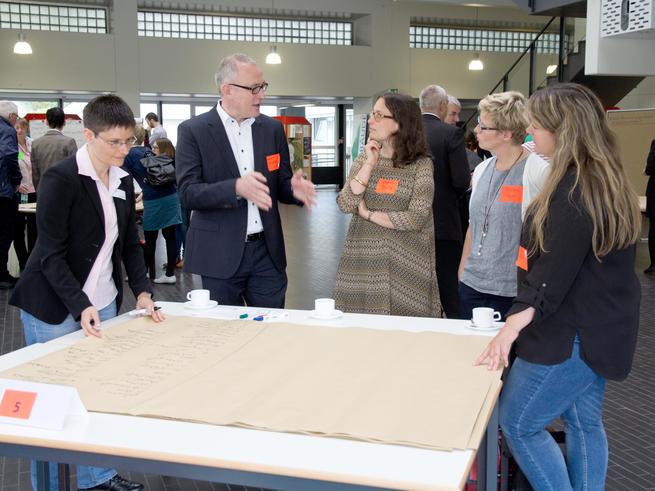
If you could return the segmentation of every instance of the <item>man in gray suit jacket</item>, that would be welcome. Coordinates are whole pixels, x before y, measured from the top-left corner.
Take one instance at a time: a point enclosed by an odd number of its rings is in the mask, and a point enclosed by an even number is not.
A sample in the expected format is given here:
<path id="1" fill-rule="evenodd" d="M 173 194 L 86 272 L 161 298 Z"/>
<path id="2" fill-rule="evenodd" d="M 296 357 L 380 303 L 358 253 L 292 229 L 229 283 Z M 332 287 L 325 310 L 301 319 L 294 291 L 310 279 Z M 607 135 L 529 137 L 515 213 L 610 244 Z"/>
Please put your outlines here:
<path id="1" fill-rule="evenodd" d="M 283 308 L 287 284 L 285 251 L 278 203 L 312 205 L 316 197 L 312 182 L 303 179 L 301 171 L 292 173 L 287 142 L 281 122 L 259 113 L 267 85 L 256 62 L 244 54 L 234 54 L 222 60 L 214 77 L 222 98 L 210 111 L 184 122 L 179 126 L 176 154 L 176 170 L 180 200 L 185 208 L 193 211 L 187 237 L 184 271 L 202 275 L 203 287 L 210 290 L 212 299 L 224 304 Z"/>
<path id="2" fill-rule="evenodd" d="M 44 135 L 34 140 L 32 144 L 31 160 L 33 184 L 37 192 L 40 178 L 47 169 L 53 164 L 73 154 L 77 151 L 77 146 L 74 139 L 63 134 L 62 130 L 65 124 L 65 115 L 63 110 L 58 107 L 54 107 L 47 110 L 46 114 L 46 118 L 48 125 L 51 129 L 47 131 Z"/>

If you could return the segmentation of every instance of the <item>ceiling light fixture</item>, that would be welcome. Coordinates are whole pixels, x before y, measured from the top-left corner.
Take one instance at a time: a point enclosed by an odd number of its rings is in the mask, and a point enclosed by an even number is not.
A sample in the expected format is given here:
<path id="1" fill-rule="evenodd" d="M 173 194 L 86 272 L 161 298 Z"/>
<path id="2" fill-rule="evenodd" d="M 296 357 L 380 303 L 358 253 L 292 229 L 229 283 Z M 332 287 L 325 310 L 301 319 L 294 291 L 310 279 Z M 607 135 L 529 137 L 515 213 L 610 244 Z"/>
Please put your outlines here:
<path id="1" fill-rule="evenodd" d="M 552 65 L 548 65 L 546 69 L 546 73 L 547 75 L 551 75 L 556 72 L 557 68 L 558 70 L 558 65 L 554 64 L 550 64 Z"/>
<path id="2" fill-rule="evenodd" d="M 18 40 L 15 44 L 13 50 L 14 54 L 28 55 L 33 53 L 31 45 L 26 41 L 26 36 L 22 33 L 18 33 Z"/>
<path id="3" fill-rule="evenodd" d="M 479 58 L 479 53 L 475 52 L 473 60 L 469 61 L 468 69 L 471 71 L 478 71 L 483 70 L 484 66 L 482 62 Z M 478 26 L 478 7 L 476 7 L 475 12 L 475 21 L 476 29 Z M 476 47 L 478 43 L 477 36 L 474 40 Z"/>
<path id="4" fill-rule="evenodd" d="M 265 59 L 266 64 L 281 64 L 282 61 L 280 56 L 277 52 L 276 47 L 275 45 L 272 45 L 268 54 Z"/>

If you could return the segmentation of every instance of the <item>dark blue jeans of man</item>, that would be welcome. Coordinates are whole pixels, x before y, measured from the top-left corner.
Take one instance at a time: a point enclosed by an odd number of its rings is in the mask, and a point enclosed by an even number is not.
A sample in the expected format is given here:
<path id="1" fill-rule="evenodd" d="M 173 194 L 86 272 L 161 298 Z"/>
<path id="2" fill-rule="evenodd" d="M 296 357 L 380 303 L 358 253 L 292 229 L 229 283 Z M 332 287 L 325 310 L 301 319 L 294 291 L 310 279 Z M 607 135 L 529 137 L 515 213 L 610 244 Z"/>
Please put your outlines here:
<path id="1" fill-rule="evenodd" d="M 231 278 L 221 279 L 202 275 L 203 288 L 210 290 L 210 298 L 224 305 L 230 305 L 272 308 L 284 308 L 287 280 L 286 273 L 277 270 L 268 251 L 264 238 L 246 243 L 241 262 L 235 274 Z"/>

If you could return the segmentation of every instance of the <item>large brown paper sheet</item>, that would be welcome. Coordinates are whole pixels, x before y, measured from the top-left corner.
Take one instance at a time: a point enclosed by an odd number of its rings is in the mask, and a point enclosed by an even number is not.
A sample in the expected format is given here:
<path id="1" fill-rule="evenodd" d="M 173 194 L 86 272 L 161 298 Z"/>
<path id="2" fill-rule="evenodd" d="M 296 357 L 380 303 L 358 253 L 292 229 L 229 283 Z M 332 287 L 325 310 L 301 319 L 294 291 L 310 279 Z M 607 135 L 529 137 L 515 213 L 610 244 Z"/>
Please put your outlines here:
<path id="1" fill-rule="evenodd" d="M 472 366 L 472 362 L 488 342 L 489 338 L 426 332 L 415 333 L 358 328 L 336 328 L 208 319 L 170 316 L 165 323 L 155 324 L 148 319 L 134 319 L 105 331 L 103 339 L 85 339 L 72 346 L 0 374 L 0 377 L 76 386 L 87 409 L 94 411 L 167 418 L 221 425 L 231 425 L 268 430 L 340 437 L 442 450 L 476 448 L 498 392 L 500 373 Z"/>

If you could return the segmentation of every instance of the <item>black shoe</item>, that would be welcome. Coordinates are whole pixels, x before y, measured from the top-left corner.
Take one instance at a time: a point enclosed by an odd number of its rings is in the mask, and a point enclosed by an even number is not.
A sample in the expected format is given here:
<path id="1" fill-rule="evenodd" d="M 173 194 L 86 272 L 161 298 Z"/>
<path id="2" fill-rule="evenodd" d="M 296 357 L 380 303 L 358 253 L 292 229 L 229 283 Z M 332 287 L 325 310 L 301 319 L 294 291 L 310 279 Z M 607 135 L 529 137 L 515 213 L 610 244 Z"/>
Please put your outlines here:
<path id="1" fill-rule="evenodd" d="M 655 266 L 652 265 L 648 267 L 648 268 L 644 270 L 644 274 L 655 274 Z"/>
<path id="2" fill-rule="evenodd" d="M 144 487 L 142 484 L 134 482 L 129 481 L 123 478 L 118 474 L 106 482 L 101 484 L 94 487 L 90 488 L 79 489 L 78 491 L 141 491 Z"/>

